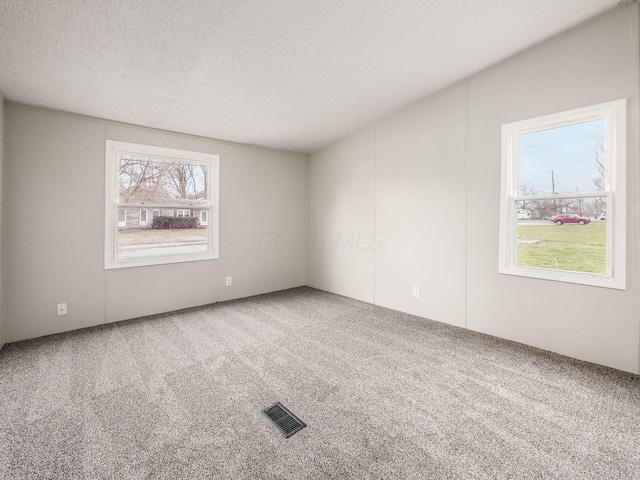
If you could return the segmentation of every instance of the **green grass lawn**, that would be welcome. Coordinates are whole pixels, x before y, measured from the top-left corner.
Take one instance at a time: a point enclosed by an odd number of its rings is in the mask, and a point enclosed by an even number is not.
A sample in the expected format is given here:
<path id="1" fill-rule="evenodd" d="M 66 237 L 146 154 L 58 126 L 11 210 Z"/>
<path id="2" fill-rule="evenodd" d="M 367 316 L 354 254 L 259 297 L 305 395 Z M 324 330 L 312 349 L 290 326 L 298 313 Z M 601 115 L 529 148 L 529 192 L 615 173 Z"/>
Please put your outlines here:
<path id="1" fill-rule="evenodd" d="M 517 266 L 536 267 L 602 274 L 606 273 L 606 222 L 595 222 L 582 226 L 575 224 L 556 225 L 552 223 L 545 225 L 529 225 L 521 221 L 518 225 Z"/>

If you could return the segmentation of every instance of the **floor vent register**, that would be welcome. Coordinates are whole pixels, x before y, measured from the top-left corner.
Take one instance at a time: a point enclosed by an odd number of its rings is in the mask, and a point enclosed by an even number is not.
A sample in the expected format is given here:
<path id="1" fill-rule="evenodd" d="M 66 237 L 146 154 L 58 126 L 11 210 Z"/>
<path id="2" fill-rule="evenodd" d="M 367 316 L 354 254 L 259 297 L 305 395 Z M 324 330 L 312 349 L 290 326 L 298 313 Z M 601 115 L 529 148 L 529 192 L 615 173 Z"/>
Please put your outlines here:
<path id="1" fill-rule="evenodd" d="M 274 424 L 286 439 L 306 427 L 306 424 L 299 419 L 280 403 L 279 402 L 261 411 L 261 412 Z"/>

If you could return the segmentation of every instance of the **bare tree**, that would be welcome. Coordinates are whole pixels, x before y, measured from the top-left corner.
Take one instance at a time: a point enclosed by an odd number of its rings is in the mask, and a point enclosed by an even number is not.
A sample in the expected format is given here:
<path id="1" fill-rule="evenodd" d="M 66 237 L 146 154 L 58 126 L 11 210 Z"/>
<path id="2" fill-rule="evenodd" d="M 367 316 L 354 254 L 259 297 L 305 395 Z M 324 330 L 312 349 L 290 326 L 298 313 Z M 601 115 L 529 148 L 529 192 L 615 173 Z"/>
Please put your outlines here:
<path id="1" fill-rule="evenodd" d="M 206 198 L 208 193 L 208 165 L 203 163 L 204 164 L 199 164 L 199 167 L 203 177 L 204 183 L 204 185 L 202 193 L 202 198 Z"/>
<path id="2" fill-rule="evenodd" d="M 131 202 L 137 199 L 150 200 L 153 196 L 157 194 L 157 190 L 161 189 L 162 177 L 162 170 L 151 158 L 123 155 L 120 160 L 119 177 L 119 187 L 121 199 L 125 202 Z"/>
<path id="3" fill-rule="evenodd" d="M 591 180 L 598 191 L 604 190 L 605 177 L 606 173 L 605 158 L 605 141 L 602 135 L 594 134 L 589 137 L 595 142 L 595 145 L 589 149 L 594 155 L 594 159 L 596 163 L 598 176 Z"/>
<path id="4" fill-rule="evenodd" d="M 185 162 L 171 162 L 168 166 L 166 173 L 167 184 L 172 194 L 175 198 L 187 199 L 193 190 L 193 183 L 192 164 Z"/>
<path id="5" fill-rule="evenodd" d="M 195 199 L 206 198 L 207 186 L 207 165 L 198 163 L 186 162 L 175 162 L 168 163 L 165 171 L 167 186 L 174 198 L 189 199 Z"/>
<path id="6" fill-rule="evenodd" d="M 120 197 L 125 202 L 161 203 L 170 199 L 199 199 L 206 198 L 207 190 L 207 164 L 182 161 L 166 161 L 162 159 L 157 159 L 128 155 L 122 155 L 120 162 L 119 177 Z"/>

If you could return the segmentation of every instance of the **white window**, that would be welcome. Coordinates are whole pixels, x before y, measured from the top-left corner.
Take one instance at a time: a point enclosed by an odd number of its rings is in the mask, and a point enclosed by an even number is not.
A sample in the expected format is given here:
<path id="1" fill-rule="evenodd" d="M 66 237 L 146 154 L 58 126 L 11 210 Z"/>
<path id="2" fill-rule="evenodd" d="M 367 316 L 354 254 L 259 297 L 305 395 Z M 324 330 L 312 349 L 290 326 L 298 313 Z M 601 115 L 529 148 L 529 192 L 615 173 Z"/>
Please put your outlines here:
<path id="1" fill-rule="evenodd" d="M 139 226 L 147 227 L 147 210 L 145 209 L 141 209 L 139 215 Z"/>
<path id="2" fill-rule="evenodd" d="M 120 142 L 106 141 L 106 208 L 105 269 L 213 259 L 218 258 L 218 220 L 217 213 L 219 157 L 215 155 Z M 139 214 L 139 226 L 148 228 L 121 229 L 126 225 L 126 209 Z M 205 212 L 209 221 L 204 228 L 198 228 L 198 217 L 190 217 L 191 208 L 184 208 L 185 204 Z M 152 210 L 154 221 L 148 222 L 148 209 Z"/>
<path id="3" fill-rule="evenodd" d="M 625 289 L 626 184 L 626 99 L 502 125 L 502 173 L 500 220 L 499 273 L 621 289 Z"/>
<path id="4" fill-rule="evenodd" d="M 126 209 L 124 208 L 119 208 L 118 211 L 118 227 L 126 227 Z"/>
<path id="5" fill-rule="evenodd" d="M 203 211 L 200 211 L 200 225 L 203 226 L 207 226 L 208 222 L 207 221 L 207 213 L 209 213 L 205 210 L 201 210 Z"/>

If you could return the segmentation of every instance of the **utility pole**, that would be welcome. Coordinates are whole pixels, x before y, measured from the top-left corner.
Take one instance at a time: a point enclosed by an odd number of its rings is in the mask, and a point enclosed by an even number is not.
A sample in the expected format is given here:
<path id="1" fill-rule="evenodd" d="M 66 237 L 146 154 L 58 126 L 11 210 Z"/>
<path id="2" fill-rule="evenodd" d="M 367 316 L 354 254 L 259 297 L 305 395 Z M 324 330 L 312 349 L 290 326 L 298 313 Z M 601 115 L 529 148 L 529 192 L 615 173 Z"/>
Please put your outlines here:
<path id="1" fill-rule="evenodd" d="M 556 194 L 555 187 L 554 172 L 552 168 L 551 172 L 552 186 L 552 194 Z M 556 215 L 562 212 L 558 212 L 557 209 L 556 199 L 554 197 L 553 203 L 554 201 L 554 215 Z"/>
<path id="2" fill-rule="evenodd" d="M 582 199 L 580 198 L 578 198 L 579 208 L 580 216 L 584 216 L 583 213 L 582 203 Z M 579 189 L 577 185 L 576 187 L 576 191 L 579 195 Z"/>

